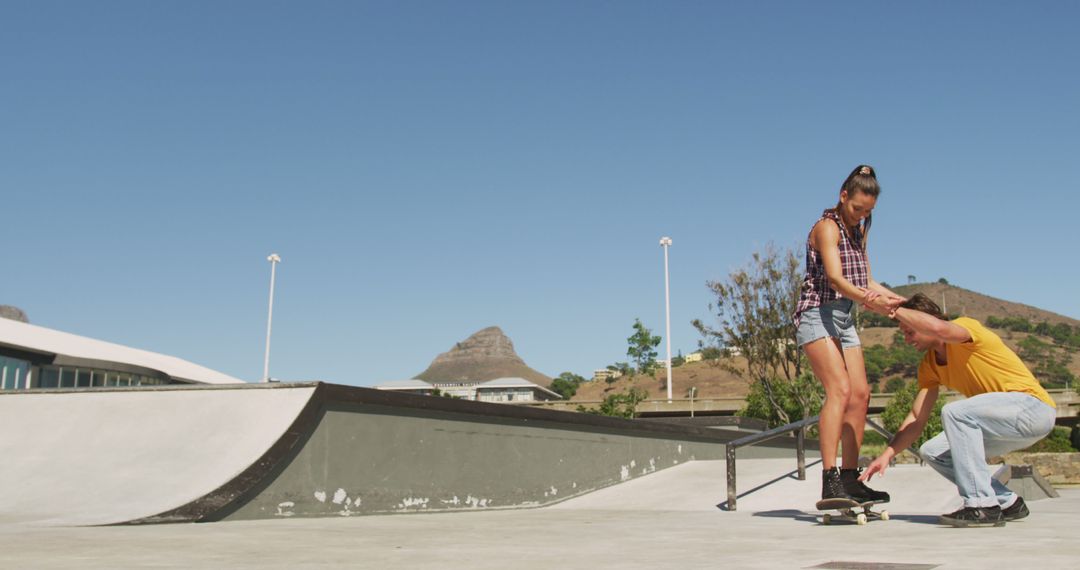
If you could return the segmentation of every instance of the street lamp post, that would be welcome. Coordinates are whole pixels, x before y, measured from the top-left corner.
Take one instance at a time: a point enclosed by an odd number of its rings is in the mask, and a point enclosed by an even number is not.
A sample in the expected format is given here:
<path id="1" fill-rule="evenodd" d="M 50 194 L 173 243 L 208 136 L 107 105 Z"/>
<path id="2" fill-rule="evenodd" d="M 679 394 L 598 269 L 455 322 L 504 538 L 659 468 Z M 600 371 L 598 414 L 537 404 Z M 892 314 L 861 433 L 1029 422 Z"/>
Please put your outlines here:
<path id="1" fill-rule="evenodd" d="M 665 290 L 666 336 L 667 358 L 666 362 L 667 376 L 667 397 L 669 404 L 672 400 L 672 371 L 671 340 L 669 288 L 668 257 L 668 249 L 672 245 L 672 241 L 670 237 L 665 236 L 660 239 L 660 244 L 664 251 L 664 268 Z"/>
<path id="2" fill-rule="evenodd" d="M 269 298 L 268 318 L 264 362 L 264 368 L 262 382 L 270 382 L 269 370 L 270 346 L 272 323 L 272 317 L 276 266 L 281 260 L 280 256 L 273 252 L 267 259 L 271 264 L 271 272 Z"/>

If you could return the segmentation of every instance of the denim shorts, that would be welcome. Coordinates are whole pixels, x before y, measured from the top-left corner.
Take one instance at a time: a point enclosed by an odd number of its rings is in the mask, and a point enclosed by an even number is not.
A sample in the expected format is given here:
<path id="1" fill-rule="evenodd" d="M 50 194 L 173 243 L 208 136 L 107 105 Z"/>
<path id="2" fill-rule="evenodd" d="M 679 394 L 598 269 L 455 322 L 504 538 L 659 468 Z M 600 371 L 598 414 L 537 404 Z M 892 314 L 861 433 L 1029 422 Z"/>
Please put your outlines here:
<path id="1" fill-rule="evenodd" d="M 846 299 L 840 299 L 823 304 L 819 307 L 809 308 L 802 312 L 799 325 L 796 332 L 796 338 L 799 346 L 827 337 L 840 339 L 842 349 L 856 347 L 861 345 L 855 326 L 854 317 L 852 313 L 853 301 Z"/>

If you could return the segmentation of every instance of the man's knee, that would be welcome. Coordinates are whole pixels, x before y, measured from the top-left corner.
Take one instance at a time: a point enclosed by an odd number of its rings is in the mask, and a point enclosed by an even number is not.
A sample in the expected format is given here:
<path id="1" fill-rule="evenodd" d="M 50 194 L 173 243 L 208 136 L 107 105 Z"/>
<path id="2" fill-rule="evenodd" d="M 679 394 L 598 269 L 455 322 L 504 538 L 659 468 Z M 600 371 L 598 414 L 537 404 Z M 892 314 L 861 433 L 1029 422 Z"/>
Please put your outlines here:
<path id="1" fill-rule="evenodd" d="M 930 439 L 922 444 L 919 448 L 919 454 L 925 462 L 945 462 L 949 453 L 949 446 L 946 438 L 939 436 Z"/>
<path id="2" fill-rule="evenodd" d="M 926 441 L 920 446 L 918 450 L 919 454 L 923 459 L 925 461 L 929 461 L 937 456 L 934 455 L 934 449 L 930 445 L 930 441 Z"/>
<path id="3" fill-rule="evenodd" d="M 963 413 L 963 409 L 961 405 L 964 401 L 957 401 L 955 402 L 951 402 L 944 405 L 941 412 L 941 417 L 943 424 L 953 423 L 954 422 L 959 421 Z"/>

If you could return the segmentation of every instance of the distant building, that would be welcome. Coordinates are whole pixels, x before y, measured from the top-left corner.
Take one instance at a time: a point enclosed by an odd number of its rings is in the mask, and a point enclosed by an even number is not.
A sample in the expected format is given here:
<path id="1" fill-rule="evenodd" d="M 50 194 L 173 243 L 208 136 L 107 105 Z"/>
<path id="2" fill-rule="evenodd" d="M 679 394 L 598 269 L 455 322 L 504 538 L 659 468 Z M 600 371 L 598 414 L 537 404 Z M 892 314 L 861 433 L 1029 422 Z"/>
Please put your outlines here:
<path id="1" fill-rule="evenodd" d="M 595 369 L 592 380 L 597 381 L 618 378 L 622 376 L 622 372 L 605 368 L 605 369 Z"/>
<path id="2" fill-rule="evenodd" d="M 241 380 L 175 357 L 120 345 L 0 317 L 0 390 L 15 390 L 47 388 L 119 387 L 176 384 L 227 384 L 244 383 Z"/>
<path id="3" fill-rule="evenodd" d="M 702 361 L 703 359 L 703 355 L 701 351 L 697 351 L 684 356 L 684 362 L 686 363 Z"/>
<path id="4" fill-rule="evenodd" d="M 421 380 L 413 379 L 408 380 L 394 381 L 387 382 L 374 387 L 377 389 L 423 395 L 432 395 L 436 389 L 433 385 Z"/>
<path id="5" fill-rule="evenodd" d="M 476 386 L 476 399 L 480 401 L 495 402 L 521 402 L 558 400 L 562 398 L 559 394 L 521 378 L 498 378 Z"/>
<path id="6" fill-rule="evenodd" d="M 468 400 L 492 402 L 520 402 L 543 401 L 562 399 L 560 395 L 544 387 L 521 378 L 499 378 L 487 381 L 435 381 L 431 382 L 415 379 L 389 382 L 374 386 L 377 389 L 427 395 L 442 394 Z"/>
<path id="7" fill-rule="evenodd" d="M 467 400 L 476 400 L 476 392 L 475 387 L 480 382 L 460 381 L 436 381 L 431 383 L 434 388 L 438 390 L 443 394 Z"/>

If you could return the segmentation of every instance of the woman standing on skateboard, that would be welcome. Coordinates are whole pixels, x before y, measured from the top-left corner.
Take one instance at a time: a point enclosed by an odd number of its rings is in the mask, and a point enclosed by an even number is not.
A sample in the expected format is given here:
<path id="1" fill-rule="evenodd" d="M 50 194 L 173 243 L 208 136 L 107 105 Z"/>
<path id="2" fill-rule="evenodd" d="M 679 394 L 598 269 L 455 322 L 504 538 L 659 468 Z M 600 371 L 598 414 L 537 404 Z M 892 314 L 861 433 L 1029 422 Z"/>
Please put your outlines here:
<path id="1" fill-rule="evenodd" d="M 883 307 L 895 308 L 903 299 L 873 280 L 866 251 L 867 237 L 880 188 L 873 167 L 859 164 L 843 182 L 836 207 L 825 210 L 811 230 L 806 243 L 806 271 L 794 317 L 797 341 L 806 354 L 814 374 L 823 384 L 827 396 L 820 413 L 819 432 L 823 471 L 822 499 L 850 499 L 860 502 L 888 502 L 888 493 L 872 490 L 859 480 L 858 459 L 862 441 L 870 392 L 866 376 L 864 359 L 853 316 L 854 303 L 873 303 Z M 842 441 L 841 469 L 836 466 L 837 451 Z"/>

